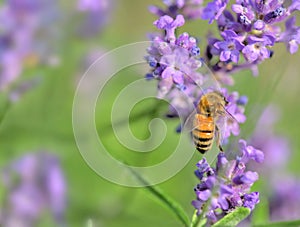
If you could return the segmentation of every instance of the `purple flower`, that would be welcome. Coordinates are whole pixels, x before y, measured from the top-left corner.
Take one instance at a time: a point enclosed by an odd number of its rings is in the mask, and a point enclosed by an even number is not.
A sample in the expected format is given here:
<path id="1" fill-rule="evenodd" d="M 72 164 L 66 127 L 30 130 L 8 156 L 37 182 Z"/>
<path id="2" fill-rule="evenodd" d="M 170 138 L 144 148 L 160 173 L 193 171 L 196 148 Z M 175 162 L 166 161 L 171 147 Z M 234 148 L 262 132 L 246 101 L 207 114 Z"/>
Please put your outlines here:
<path id="1" fill-rule="evenodd" d="M 217 21 L 218 23 L 218 27 L 220 31 L 220 32 L 228 30 L 232 30 L 236 32 L 242 30 L 241 26 L 235 19 L 235 18 L 230 11 L 226 10 L 224 10 L 223 14 L 221 14 Z"/>
<path id="2" fill-rule="evenodd" d="M 258 178 L 257 172 L 245 171 L 245 163 L 241 162 L 238 157 L 237 160 L 228 160 L 223 152 L 218 154 L 216 168 L 211 168 L 205 158 L 198 162 L 197 166 L 198 168 L 195 172 L 200 182 L 194 189 L 197 198 L 191 203 L 200 215 L 203 211 L 203 205 L 209 201 L 208 208 L 205 212 L 204 216 L 208 219 L 211 224 L 215 222 L 237 207 L 243 206 L 253 210 L 256 204 L 259 203 L 259 193 L 255 192 L 249 193 L 249 189 Z"/>
<path id="3" fill-rule="evenodd" d="M 160 62 L 158 63 L 166 68 L 163 70 L 161 76 L 163 80 L 169 77 L 172 77 L 175 84 L 182 85 L 184 84 L 184 77 L 188 77 L 188 75 L 190 75 L 192 71 L 194 71 L 201 66 L 201 62 L 196 60 L 190 56 L 190 53 L 185 49 L 180 47 L 173 49 L 173 52 L 167 55 L 162 56 Z"/>
<path id="4" fill-rule="evenodd" d="M 287 48 L 292 55 L 298 51 L 298 46 L 300 43 L 300 27 L 295 26 L 296 18 L 295 16 L 288 19 L 285 24 L 286 30 L 286 31 L 282 33 L 280 39 L 279 37 L 279 41 L 283 42 L 286 44 Z"/>
<path id="5" fill-rule="evenodd" d="M 256 207 L 254 206 L 260 202 L 259 199 L 259 192 L 251 192 L 253 193 L 245 194 L 243 200 L 244 198 L 244 201 L 243 206 L 248 208 L 252 210 Z"/>
<path id="6" fill-rule="evenodd" d="M 241 37 L 238 36 L 234 31 L 230 30 L 227 30 L 222 33 L 222 37 L 224 38 L 224 41 L 216 42 L 214 45 L 216 48 L 220 50 L 220 60 L 223 61 L 230 61 L 230 60 L 238 64 L 240 52 L 243 48 L 244 46 L 241 42 Z"/>
<path id="7" fill-rule="evenodd" d="M 296 10 L 300 10 L 300 3 L 296 0 L 289 6 L 283 6 L 282 1 L 272 0 L 267 2 L 263 1 L 236 1 L 236 3 L 231 5 L 231 9 L 237 15 L 233 16 L 232 13 L 225 9 L 227 6 L 227 1 L 216 0 L 208 3 L 202 14 L 202 19 L 208 19 L 210 24 L 215 18 L 218 22 L 219 32 L 223 39 L 210 42 L 215 39 L 211 34 L 208 39 L 208 44 L 206 50 L 207 63 L 214 74 L 219 75 L 219 82 L 223 84 L 232 85 L 233 81 L 228 79 L 228 74 L 242 70 L 249 69 L 253 71 L 253 75 L 257 75 L 257 65 L 266 59 L 271 58 L 274 53 L 269 48 L 277 42 L 285 42 L 291 53 L 295 53 L 298 47 L 299 41 L 298 28 L 290 24 L 286 32 L 282 33 L 277 23 L 282 21 L 288 17 Z M 241 52 L 246 60 L 246 63 L 240 63 L 239 58 Z M 233 37 L 231 34 L 235 34 Z"/>
<path id="8" fill-rule="evenodd" d="M 245 2 L 242 3 L 244 4 L 233 4 L 231 7 L 232 11 L 239 15 L 240 21 L 241 22 L 244 24 L 251 24 L 252 22 L 255 18 L 255 13 L 252 8 L 250 4 L 248 4 Z M 241 21 L 242 16 L 243 17 L 245 18 L 244 20 L 246 21 Z M 246 22 L 248 23 L 245 23 Z"/>
<path id="9" fill-rule="evenodd" d="M 177 27 L 181 27 L 185 22 L 184 17 L 181 15 L 177 15 L 175 20 L 169 16 L 168 15 L 164 15 L 166 16 L 163 16 L 159 19 L 154 22 L 154 25 L 159 29 L 164 29 L 166 32 L 166 40 L 172 43 L 174 43 L 176 39 L 175 32 L 175 31 Z"/>
<path id="10" fill-rule="evenodd" d="M 233 177 L 233 182 L 238 185 L 245 184 L 249 184 L 247 185 L 253 184 L 257 179 L 258 181 L 258 174 L 255 172 L 247 171 L 249 172 L 246 172 L 240 175 L 235 177 L 234 179 Z"/>
<path id="11" fill-rule="evenodd" d="M 66 205 L 66 184 L 58 159 L 54 156 L 47 153 L 38 153 L 36 154 L 29 154 L 15 161 L 10 165 L 5 168 L 2 172 L 2 182 L 7 195 L 7 202 L 5 206 L 1 208 L 5 214 L 4 218 L 0 220 L 1 225 L 8 226 L 16 224 L 15 221 L 22 223 L 26 226 L 33 226 L 38 220 L 45 210 L 50 210 L 57 224 L 63 224 Z"/>
<path id="12" fill-rule="evenodd" d="M 189 55 L 188 51 L 182 48 L 176 48 L 170 55 L 166 55 L 162 57 L 159 64 L 167 67 L 164 70 L 161 75 L 163 80 L 169 77 L 172 77 L 175 84 L 183 85 L 184 81 L 184 73 L 188 71 L 189 70 L 186 66 L 186 64 L 189 59 Z"/>
<path id="13" fill-rule="evenodd" d="M 240 139 L 242 140 L 239 140 L 240 151 L 242 152 L 241 161 L 243 162 L 247 162 L 251 159 L 257 161 L 255 162 L 262 163 L 264 160 L 264 153 L 260 150 L 256 149 L 252 146 L 248 146 L 246 142 L 247 141 Z"/>
<path id="14" fill-rule="evenodd" d="M 265 59 L 270 58 L 271 54 L 270 50 L 268 50 L 266 46 L 267 44 L 266 39 L 264 38 L 258 38 L 254 36 L 249 36 L 248 39 L 248 45 L 243 48 L 242 52 L 246 60 L 251 63 L 254 62 L 258 61 L 259 62 L 264 60 Z"/>
<path id="15" fill-rule="evenodd" d="M 209 20 L 210 25 L 214 20 L 218 20 L 218 19 L 227 6 L 228 0 L 214 0 L 213 2 L 209 2 L 205 8 L 203 9 L 202 18 L 202 19 L 207 20 Z"/>
<path id="16" fill-rule="evenodd" d="M 187 33 L 183 33 L 176 38 L 171 43 L 171 41 L 160 36 L 154 36 L 152 44 L 147 50 L 149 55 L 145 57 L 151 68 L 151 72 L 147 74 L 147 78 L 149 79 L 153 78 L 158 80 L 158 98 L 165 98 L 169 99 L 171 104 L 169 116 L 183 116 L 187 117 L 192 111 L 194 107 L 194 103 L 199 97 L 201 91 L 198 86 L 202 84 L 203 80 L 203 75 L 198 72 L 198 70 L 201 66 L 201 61 L 198 57 L 200 50 L 197 46 L 197 42 L 195 38 L 191 37 Z M 168 24 L 165 20 L 161 20 L 156 23 L 159 26 L 163 26 Z"/>
<path id="17" fill-rule="evenodd" d="M 201 48 L 197 47 L 197 42 L 195 38 L 190 36 L 189 35 L 189 34 L 185 32 L 185 33 L 182 34 L 176 39 L 175 44 L 185 49 L 189 50 L 192 54 L 192 55 L 196 56 L 200 54 L 200 49 Z"/>
<path id="18" fill-rule="evenodd" d="M 210 166 L 205 158 L 202 159 L 196 164 L 197 168 L 196 172 L 195 170 L 195 175 L 200 179 L 198 180 L 202 180 L 202 179 L 205 174 L 212 175 L 213 175 L 213 170 Z"/>

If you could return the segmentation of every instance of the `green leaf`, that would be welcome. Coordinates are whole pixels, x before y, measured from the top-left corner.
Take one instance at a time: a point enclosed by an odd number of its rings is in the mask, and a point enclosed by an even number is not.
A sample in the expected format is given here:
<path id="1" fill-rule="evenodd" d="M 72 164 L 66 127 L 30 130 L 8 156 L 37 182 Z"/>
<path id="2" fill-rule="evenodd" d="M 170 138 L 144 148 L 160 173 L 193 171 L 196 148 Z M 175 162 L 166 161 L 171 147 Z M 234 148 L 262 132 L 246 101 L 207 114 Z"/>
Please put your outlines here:
<path id="1" fill-rule="evenodd" d="M 287 227 L 296 227 L 300 226 L 300 220 L 294 220 L 292 221 L 287 221 L 277 222 L 273 222 L 262 224 L 255 225 L 252 227 L 284 227 L 282 226 Z"/>
<path id="2" fill-rule="evenodd" d="M 230 226 L 234 227 L 235 226 L 243 220 L 250 214 L 251 210 L 247 208 L 241 207 L 237 208 L 235 210 L 228 214 L 213 225 L 212 227 L 232 227 Z"/>
<path id="3" fill-rule="evenodd" d="M 201 219 L 202 216 L 201 215 L 197 215 L 197 211 L 196 209 L 193 215 L 192 220 L 190 227 L 200 227 L 205 226 L 207 220 L 205 218 Z"/>
<path id="4" fill-rule="evenodd" d="M 143 187 L 160 201 L 164 204 L 166 208 L 167 208 L 176 215 L 179 220 L 184 224 L 184 226 L 188 227 L 190 223 L 190 221 L 187 215 L 184 210 L 179 203 L 178 203 L 173 199 L 163 192 L 160 188 L 152 186 L 151 186 L 151 184 L 135 171 L 131 168 L 129 168 L 129 169 L 137 179 L 139 181 L 143 184 L 148 185 L 150 185 L 150 186 Z"/>

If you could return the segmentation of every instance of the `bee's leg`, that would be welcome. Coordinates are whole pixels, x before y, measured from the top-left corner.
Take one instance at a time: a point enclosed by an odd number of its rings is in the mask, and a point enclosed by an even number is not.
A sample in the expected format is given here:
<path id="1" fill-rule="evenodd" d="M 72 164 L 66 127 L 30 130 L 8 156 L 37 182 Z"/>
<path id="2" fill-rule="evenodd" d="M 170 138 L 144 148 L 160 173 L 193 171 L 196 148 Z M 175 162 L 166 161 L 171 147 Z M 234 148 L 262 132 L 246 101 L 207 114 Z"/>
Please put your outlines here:
<path id="1" fill-rule="evenodd" d="M 223 152 L 223 149 L 221 145 L 221 141 L 219 140 L 221 140 L 220 135 L 220 131 L 217 125 L 215 126 L 216 132 L 216 141 L 217 145 L 221 152 Z"/>

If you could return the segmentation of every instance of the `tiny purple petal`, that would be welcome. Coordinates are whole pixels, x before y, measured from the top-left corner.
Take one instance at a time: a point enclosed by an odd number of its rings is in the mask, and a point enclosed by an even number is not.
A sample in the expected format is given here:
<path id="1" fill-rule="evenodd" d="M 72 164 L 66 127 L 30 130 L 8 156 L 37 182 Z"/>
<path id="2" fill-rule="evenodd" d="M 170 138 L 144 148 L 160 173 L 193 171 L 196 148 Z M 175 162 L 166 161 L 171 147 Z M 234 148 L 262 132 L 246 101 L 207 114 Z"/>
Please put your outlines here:
<path id="1" fill-rule="evenodd" d="M 238 13 L 236 14 L 240 14 L 244 12 L 244 7 L 242 5 L 238 4 L 232 4 L 231 8 L 233 12 Z"/>
<path id="2" fill-rule="evenodd" d="M 218 200 L 218 204 L 219 203 L 221 208 L 224 210 L 228 210 L 229 206 L 229 204 L 225 196 L 220 196 Z"/>
<path id="3" fill-rule="evenodd" d="M 157 96 L 158 98 L 162 98 L 165 97 L 166 94 L 169 93 L 169 92 L 173 85 L 173 81 L 172 77 L 168 77 L 166 78 L 161 80 L 158 84 L 158 92 Z"/>
<path id="4" fill-rule="evenodd" d="M 249 194 L 245 194 L 244 197 L 244 202 L 243 206 L 248 208 L 252 210 L 256 207 L 254 206 L 260 202 L 259 197 L 259 192 L 253 192 Z"/>
<path id="5" fill-rule="evenodd" d="M 161 77 L 164 79 L 171 77 L 173 76 L 171 75 L 173 75 L 175 70 L 174 69 L 173 67 L 168 67 L 162 72 Z"/>
<path id="6" fill-rule="evenodd" d="M 253 28 L 260 31 L 261 29 L 262 31 L 265 27 L 265 25 L 264 21 L 260 20 L 259 20 L 255 21 L 255 23 L 253 24 Z"/>
<path id="7" fill-rule="evenodd" d="M 248 97 L 246 96 L 240 96 L 238 100 L 237 101 L 238 106 L 239 105 L 243 105 L 243 106 L 247 104 L 248 102 Z"/>
<path id="8" fill-rule="evenodd" d="M 209 199 L 211 195 L 211 191 L 208 189 L 203 191 L 199 191 L 195 192 L 197 193 L 197 197 L 200 201 L 204 201 L 203 202 L 208 200 Z"/>
<path id="9" fill-rule="evenodd" d="M 181 15 L 177 15 L 176 18 L 172 23 L 172 27 L 176 27 L 175 28 L 183 26 L 185 22 L 184 17 Z"/>
<path id="10" fill-rule="evenodd" d="M 178 84 L 183 84 L 184 82 L 184 77 L 182 72 L 178 70 L 175 70 L 173 73 L 173 81 Z"/>
<path id="11" fill-rule="evenodd" d="M 292 41 L 289 41 L 288 45 L 289 51 L 291 54 L 295 54 L 298 50 L 298 42 L 297 44 L 295 40 L 290 40 Z"/>
<path id="12" fill-rule="evenodd" d="M 230 51 L 222 51 L 220 56 L 220 60 L 223 61 L 228 61 L 230 59 L 231 53 Z"/>
<path id="13" fill-rule="evenodd" d="M 173 22 L 173 18 L 169 17 L 171 16 L 165 15 L 161 17 L 159 18 L 161 19 L 156 20 L 153 24 L 159 29 L 165 29 Z"/>
<path id="14" fill-rule="evenodd" d="M 193 199 L 192 204 L 195 208 L 195 209 L 200 210 L 202 208 L 203 202 L 201 202 L 198 200 L 194 200 Z"/>
<path id="15" fill-rule="evenodd" d="M 249 185 L 253 184 L 257 179 L 258 181 L 258 174 L 256 172 L 248 171 L 240 175 L 235 177 L 233 180 L 234 183 L 238 185 L 243 184 Z"/>
<path id="16" fill-rule="evenodd" d="M 240 55 L 239 51 L 233 50 L 231 53 L 231 60 L 236 63 L 238 63 L 239 59 L 239 55 Z"/>
<path id="17" fill-rule="evenodd" d="M 243 205 L 243 202 L 240 196 L 241 195 L 239 195 L 235 193 L 236 194 L 234 194 L 228 198 L 229 202 L 232 207 L 239 207 Z"/>
<path id="18" fill-rule="evenodd" d="M 217 165 L 216 163 L 217 170 L 218 172 L 223 170 L 226 166 L 228 162 L 227 158 L 226 158 L 224 153 L 222 152 L 220 152 L 217 157 Z"/>

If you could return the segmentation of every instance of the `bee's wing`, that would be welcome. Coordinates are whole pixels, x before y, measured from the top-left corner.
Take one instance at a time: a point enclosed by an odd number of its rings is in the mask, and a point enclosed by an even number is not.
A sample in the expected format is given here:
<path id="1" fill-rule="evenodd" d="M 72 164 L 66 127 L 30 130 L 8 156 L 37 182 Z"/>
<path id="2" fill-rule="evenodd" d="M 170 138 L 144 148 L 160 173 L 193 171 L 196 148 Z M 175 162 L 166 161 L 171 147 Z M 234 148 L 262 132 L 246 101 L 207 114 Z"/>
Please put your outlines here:
<path id="1" fill-rule="evenodd" d="M 191 132 L 197 127 L 198 127 L 196 120 L 195 122 L 195 117 L 197 113 L 196 109 L 194 109 L 185 120 L 182 127 L 182 132 Z"/>
<path id="2" fill-rule="evenodd" d="M 202 92 L 202 94 L 205 94 L 210 91 L 221 91 L 221 87 L 217 79 L 217 75 L 212 72 L 209 67 L 205 62 L 206 61 L 202 60 L 202 64 L 200 68 L 196 71 L 201 74 L 203 78 L 201 85 L 198 82 L 197 84 L 200 88 Z"/>
<path id="3" fill-rule="evenodd" d="M 230 128 L 232 124 L 235 124 L 236 127 L 239 127 L 239 124 L 237 120 L 226 108 L 227 107 L 222 106 L 221 108 L 223 109 L 218 118 L 216 121 L 216 124 L 219 129 L 219 140 L 221 145 L 225 143 L 226 143 L 226 139 L 229 137 L 230 133 Z"/>

